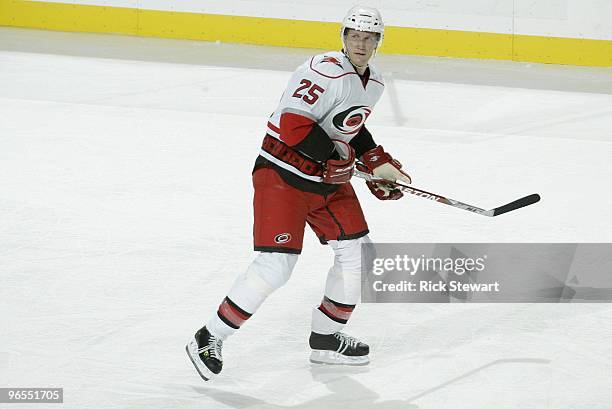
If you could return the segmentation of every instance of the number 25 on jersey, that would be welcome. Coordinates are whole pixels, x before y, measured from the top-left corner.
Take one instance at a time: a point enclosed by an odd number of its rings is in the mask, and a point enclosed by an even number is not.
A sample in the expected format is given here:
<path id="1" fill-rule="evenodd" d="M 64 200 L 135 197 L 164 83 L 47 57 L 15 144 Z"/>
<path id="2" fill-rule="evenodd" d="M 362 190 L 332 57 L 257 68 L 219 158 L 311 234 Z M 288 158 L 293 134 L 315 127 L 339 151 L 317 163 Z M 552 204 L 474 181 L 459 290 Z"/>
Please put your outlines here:
<path id="1" fill-rule="evenodd" d="M 302 99 L 307 103 L 311 105 L 314 104 L 325 90 L 319 86 L 313 83 L 307 79 L 302 79 L 299 86 L 291 97 Z M 307 89 L 306 93 L 303 92 Z"/>

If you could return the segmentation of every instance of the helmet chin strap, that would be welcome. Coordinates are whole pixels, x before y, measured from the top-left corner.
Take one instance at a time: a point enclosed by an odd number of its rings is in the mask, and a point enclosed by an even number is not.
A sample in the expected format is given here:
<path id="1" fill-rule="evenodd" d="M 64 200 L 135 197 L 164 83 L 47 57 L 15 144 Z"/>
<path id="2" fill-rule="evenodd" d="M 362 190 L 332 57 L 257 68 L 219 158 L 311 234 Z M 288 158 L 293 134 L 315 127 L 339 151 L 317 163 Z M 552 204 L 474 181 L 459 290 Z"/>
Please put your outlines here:
<path id="1" fill-rule="evenodd" d="M 352 65 L 359 69 L 364 69 L 369 66 L 368 65 L 369 61 L 364 65 L 359 65 L 352 61 L 349 55 L 345 49 L 343 48 L 342 52 L 344 53 L 347 58 L 348 58 Z M 370 58 L 371 60 L 376 54 L 376 49 Z"/>
<path id="2" fill-rule="evenodd" d="M 364 69 L 368 66 L 367 62 L 365 65 L 361 65 L 361 66 L 353 62 L 347 54 L 347 56 L 352 65 L 359 69 Z"/>
<path id="3" fill-rule="evenodd" d="M 350 56 L 349 59 L 353 65 L 357 68 L 359 69 L 363 69 L 367 68 L 368 64 L 366 63 L 365 65 L 361 65 L 361 66 L 355 63 L 351 60 L 350 60 Z"/>
<path id="4" fill-rule="evenodd" d="M 344 55 L 348 58 L 352 65 L 359 69 L 363 69 L 367 67 L 368 64 L 366 62 L 366 65 L 362 66 L 355 64 L 350 57 L 349 53 L 345 50 L 347 50 L 347 47 L 343 40 L 343 47 L 342 51 Z"/>

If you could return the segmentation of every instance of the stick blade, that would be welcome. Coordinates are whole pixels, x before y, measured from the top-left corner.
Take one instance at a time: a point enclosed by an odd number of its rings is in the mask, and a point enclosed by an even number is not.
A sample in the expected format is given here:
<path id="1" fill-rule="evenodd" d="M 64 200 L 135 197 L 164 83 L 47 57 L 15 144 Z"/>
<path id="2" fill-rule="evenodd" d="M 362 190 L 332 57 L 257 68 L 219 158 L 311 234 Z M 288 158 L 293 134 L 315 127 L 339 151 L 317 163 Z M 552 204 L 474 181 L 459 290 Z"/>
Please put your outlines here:
<path id="1" fill-rule="evenodd" d="M 532 194 L 516 200 L 505 205 L 493 209 L 493 216 L 497 216 L 517 209 L 531 205 L 540 201 L 540 197 L 539 194 Z"/>

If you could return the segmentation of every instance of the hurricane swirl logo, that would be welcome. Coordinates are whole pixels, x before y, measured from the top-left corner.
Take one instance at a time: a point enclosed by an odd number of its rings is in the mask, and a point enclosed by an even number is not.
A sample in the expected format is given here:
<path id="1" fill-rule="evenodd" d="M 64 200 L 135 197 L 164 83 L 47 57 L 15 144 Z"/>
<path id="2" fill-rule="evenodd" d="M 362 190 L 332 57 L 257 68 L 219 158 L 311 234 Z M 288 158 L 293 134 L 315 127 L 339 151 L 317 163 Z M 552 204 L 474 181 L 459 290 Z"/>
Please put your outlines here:
<path id="1" fill-rule="evenodd" d="M 283 244 L 289 242 L 291 239 L 291 235 L 288 233 L 282 233 L 275 236 L 274 240 L 276 244 Z"/>
<path id="2" fill-rule="evenodd" d="M 336 129 L 341 133 L 347 135 L 356 134 L 372 111 L 371 107 L 363 106 L 354 106 L 334 116 L 333 123 Z"/>

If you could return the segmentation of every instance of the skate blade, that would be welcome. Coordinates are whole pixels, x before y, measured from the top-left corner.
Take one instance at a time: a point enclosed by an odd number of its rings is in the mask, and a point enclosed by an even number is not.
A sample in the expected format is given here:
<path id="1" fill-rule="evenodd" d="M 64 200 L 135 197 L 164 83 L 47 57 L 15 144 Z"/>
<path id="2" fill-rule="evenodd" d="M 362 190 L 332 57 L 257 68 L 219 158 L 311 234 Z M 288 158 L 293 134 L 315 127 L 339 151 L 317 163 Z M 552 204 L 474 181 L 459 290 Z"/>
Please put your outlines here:
<path id="1" fill-rule="evenodd" d="M 363 356 L 346 356 L 341 354 L 334 351 L 324 350 L 312 350 L 310 357 L 310 362 L 315 364 L 336 365 L 363 366 L 369 364 L 369 358 L 367 355 Z"/>
<path id="2" fill-rule="evenodd" d="M 198 355 L 197 350 L 197 344 L 194 338 L 187 344 L 185 348 L 187 354 L 191 362 L 200 376 L 204 381 L 209 381 L 214 378 L 215 374 L 206 367 L 201 361 Z"/>

